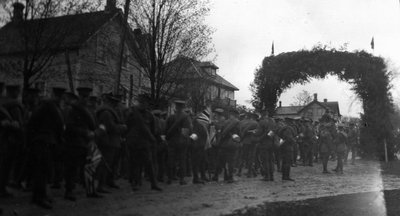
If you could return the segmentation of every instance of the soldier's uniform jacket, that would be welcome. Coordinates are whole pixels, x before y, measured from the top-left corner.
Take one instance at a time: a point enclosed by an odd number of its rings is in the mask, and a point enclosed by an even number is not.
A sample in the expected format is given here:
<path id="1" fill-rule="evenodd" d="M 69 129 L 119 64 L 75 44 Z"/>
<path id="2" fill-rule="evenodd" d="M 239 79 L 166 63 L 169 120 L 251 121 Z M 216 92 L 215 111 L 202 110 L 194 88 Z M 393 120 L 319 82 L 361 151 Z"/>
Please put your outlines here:
<path id="1" fill-rule="evenodd" d="M 144 110 L 141 112 L 136 108 L 132 107 L 128 115 L 126 123 L 128 129 L 126 136 L 126 142 L 129 147 L 138 149 L 153 148 L 155 147 L 157 141 L 155 136 L 156 128 L 156 124 L 155 117 L 148 111 Z"/>
<path id="2" fill-rule="evenodd" d="M 32 113 L 31 117 L 27 123 L 27 136 L 28 144 L 32 144 L 37 141 L 44 142 L 51 145 L 56 145 L 62 143 L 63 136 L 64 130 L 64 118 L 61 110 L 55 102 L 50 100 L 48 101 L 43 101 L 41 105 L 36 109 Z"/>
<path id="3" fill-rule="evenodd" d="M 262 148 L 266 148 L 268 149 L 273 147 L 274 139 L 275 136 L 274 135 L 270 136 L 267 134 L 271 131 L 274 133 L 276 133 L 276 126 L 275 121 L 271 118 L 267 117 L 263 117 L 259 122 L 259 126 L 257 130 L 256 135 L 258 137 L 259 141 L 259 147 Z"/>
<path id="4" fill-rule="evenodd" d="M 351 128 L 349 131 L 348 136 L 348 145 L 351 147 L 355 146 L 356 145 L 357 145 L 358 134 L 356 129 L 355 128 Z"/>
<path id="5" fill-rule="evenodd" d="M 5 135 L 7 140 L 7 142 L 12 143 L 24 144 L 24 129 L 25 125 L 24 118 L 25 114 L 23 105 L 18 101 L 14 99 L 6 99 L 3 103 L 3 107 L 7 110 L 12 119 L 12 121 L 14 121 L 18 122 L 18 126 L 9 128 L 5 131 Z"/>
<path id="6" fill-rule="evenodd" d="M 68 111 L 65 122 L 66 124 L 65 138 L 67 146 L 74 146 L 87 148 L 90 140 L 95 137 L 89 137 L 89 132 L 94 132 L 96 129 L 96 125 L 95 120 L 90 112 L 87 107 L 81 104 L 73 104 Z"/>
<path id="7" fill-rule="evenodd" d="M 192 130 L 192 123 L 190 117 L 186 113 L 182 112 L 176 114 L 174 114 L 168 117 L 166 124 L 166 139 L 168 140 L 168 144 L 171 145 L 182 145 L 189 144 L 186 142 L 189 142 L 189 137 Z"/>
<path id="8" fill-rule="evenodd" d="M 250 119 L 243 119 L 239 124 L 239 126 L 240 134 L 237 135 L 239 135 L 241 139 L 242 145 L 246 145 L 255 144 L 257 140 L 257 138 L 253 132 L 251 131 L 256 131 L 258 127 L 258 122 L 254 120 Z"/>
<path id="9" fill-rule="evenodd" d="M 206 146 L 207 141 L 208 137 L 207 129 L 205 126 L 195 119 L 192 121 L 193 125 L 193 133 L 195 133 L 198 137 L 198 139 L 194 141 L 193 142 L 194 147 L 203 148 L 207 147 Z"/>
<path id="10" fill-rule="evenodd" d="M 320 144 L 319 148 L 321 153 L 327 153 L 331 151 L 330 146 L 332 145 L 333 141 L 333 136 L 329 129 L 327 128 L 322 128 L 319 133 L 319 144 Z"/>
<path id="11" fill-rule="evenodd" d="M 337 133 L 335 138 L 336 148 L 336 152 L 345 152 L 346 150 L 347 140 L 347 136 L 345 132 L 341 131 Z"/>
<path id="12" fill-rule="evenodd" d="M 221 129 L 220 135 L 220 139 L 219 144 L 218 142 L 219 147 L 226 149 L 235 149 L 240 146 L 240 143 L 233 140 L 232 137 L 234 134 L 239 135 L 240 130 L 239 125 L 240 121 L 238 119 L 234 119 L 230 118 L 230 119 L 225 120 L 223 125 Z"/>
<path id="13" fill-rule="evenodd" d="M 281 137 L 284 141 L 280 148 L 286 151 L 293 151 L 293 148 L 296 143 L 296 129 L 295 129 L 290 125 L 286 125 L 282 127 L 278 133 L 279 137 Z"/>
<path id="14" fill-rule="evenodd" d="M 304 137 L 303 136 L 304 144 L 309 145 L 311 145 L 313 141 L 314 134 L 314 130 L 313 130 L 312 126 L 305 126 L 303 131 Z"/>
<path id="15" fill-rule="evenodd" d="M 120 119 L 120 117 L 117 113 L 112 107 L 106 105 L 99 108 L 100 109 L 96 112 L 97 120 L 99 125 L 104 125 L 106 129 L 106 133 L 102 134 L 102 135 L 98 140 L 98 145 L 101 146 L 106 146 L 118 148 L 121 148 L 121 136 L 125 131 L 125 127 L 122 123 Z"/>

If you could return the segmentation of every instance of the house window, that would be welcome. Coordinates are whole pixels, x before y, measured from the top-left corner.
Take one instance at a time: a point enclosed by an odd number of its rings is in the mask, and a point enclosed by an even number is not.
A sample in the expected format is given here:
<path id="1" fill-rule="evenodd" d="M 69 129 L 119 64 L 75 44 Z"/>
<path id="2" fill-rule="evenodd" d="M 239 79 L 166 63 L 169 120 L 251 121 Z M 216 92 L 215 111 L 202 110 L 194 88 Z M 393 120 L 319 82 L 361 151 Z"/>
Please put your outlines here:
<path id="1" fill-rule="evenodd" d="M 124 54 L 122 60 L 122 66 L 123 68 L 127 68 L 128 66 L 129 54 L 129 50 L 128 52 L 127 47 L 125 47 L 124 52 Z"/>
<path id="2" fill-rule="evenodd" d="M 102 37 L 97 36 L 96 43 L 96 62 L 103 63 L 105 63 L 106 57 L 106 47 L 104 41 L 103 39 L 102 41 Z"/>

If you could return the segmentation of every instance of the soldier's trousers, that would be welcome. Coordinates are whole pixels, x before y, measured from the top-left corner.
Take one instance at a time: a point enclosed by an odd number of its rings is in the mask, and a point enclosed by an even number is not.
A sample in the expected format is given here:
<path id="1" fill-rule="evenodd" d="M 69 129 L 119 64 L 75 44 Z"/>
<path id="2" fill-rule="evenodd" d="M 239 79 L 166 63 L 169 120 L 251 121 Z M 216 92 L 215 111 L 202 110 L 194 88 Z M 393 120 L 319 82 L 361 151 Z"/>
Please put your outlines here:
<path id="1" fill-rule="evenodd" d="M 247 172 L 247 176 L 254 176 L 256 175 L 255 170 L 256 149 L 256 145 L 254 144 L 246 144 L 248 145 L 243 145 L 242 150 L 243 150 L 242 154 L 243 153 L 242 163 L 240 167 L 239 166 L 240 171 L 245 163 L 246 164 Z"/>
<path id="2" fill-rule="evenodd" d="M 292 157 L 291 162 L 292 164 L 296 164 L 297 162 L 298 155 L 299 149 L 299 147 L 297 143 L 296 143 L 294 144 L 293 145 Z"/>
<path id="3" fill-rule="evenodd" d="M 178 177 L 182 180 L 184 179 L 186 170 L 187 150 L 187 145 L 183 144 L 177 144 L 173 145 L 169 145 L 168 148 L 168 179 L 171 180 L 175 177 L 176 171 L 177 165 L 178 167 Z"/>
<path id="4" fill-rule="evenodd" d="M 279 148 L 278 147 L 274 147 L 273 152 L 275 160 L 275 162 L 277 167 L 277 171 L 280 172 L 281 172 L 282 162 L 281 156 L 281 152 Z"/>
<path id="5" fill-rule="evenodd" d="M 313 163 L 313 149 L 311 143 L 305 143 L 303 147 L 304 154 L 303 157 L 303 165 L 310 165 L 310 167 Z"/>
<path id="6" fill-rule="evenodd" d="M 142 171 L 144 167 L 144 169 L 148 176 L 151 184 L 151 186 L 156 186 L 156 179 L 154 166 L 154 162 L 153 158 L 154 158 L 153 152 L 150 147 L 148 148 L 131 148 L 130 151 L 130 160 L 132 176 L 134 177 L 134 181 L 136 184 L 140 182 L 141 182 L 142 175 Z"/>
<path id="7" fill-rule="evenodd" d="M 330 153 L 328 152 L 321 152 L 320 154 L 322 161 L 323 167 L 323 171 L 327 172 L 328 171 L 327 166 L 329 159 Z"/>
<path id="8" fill-rule="evenodd" d="M 168 158 L 167 157 L 168 153 L 167 152 L 167 147 L 165 146 L 162 147 L 157 149 L 157 177 L 159 181 L 163 181 L 164 175 L 166 174 Z"/>
<path id="9" fill-rule="evenodd" d="M 220 170 L 222 169 L 224 172 L 224 180 L 233 180 L 233 174 L 235 162 L 236 152 L 237 152 L 236 149 L 232 148 L 220 148 L 218 153 L 219 161 L 219 166 L 221 166 L 217 169 Z M 218 179 L 218 172 L 216 172 L 214 178 Z"/>
<path id="10" fill-rule="evenodd" d="M 101 163 L 100 163 L 97 171 L 98 171 L 99 184 L 98 187 L 102 189 L 107 183 L 112 183 L 109 181 L 112 181 L 114 177 L 114 170 L 112 170 L 112 166 L 111 166 L 117 150 L 119 149 L 111 146 L 104 146 L 98 145 L 99 149 L 102 155 L 102 159 Z"/>
<path id="11" fill-rule="evenodd" d="M 345 153 L 346 152 L 338 152 L 336 153 L 337 157 L 337 171 L 342 172 L 343 172 L 343 161 Z"/>
<path id="12" fill-rule="evenodd" d="M 273 180 L 274 166 L 274 161 L 273 152 L 272 148 L 259 148 L 258 150 L 260 155 L 261 163 L 264 175 L 264 178 L 268 180 Z"/>
<path id="13" fill-rule="evenodd" d="M 282 165 L 282 179 L 286 179 L 290 178 L 290 171 L 292 163 L 293 155 L 294 154 L 293 151 L 285 150 L 284 149 L 281 151 Z"/>
<path id="14" fill-rule="evenodd" d="M 31 154 L 30 154 L 32 165 L 32 201 L 42 201 L 47 198 L 47 179 L 51 176 L 52 154 L 53 153 L 51 148 L 53 144 L 46 143 L 46 141 L 37 140 L 36 142 L 32 144 Z"/>
<path id="15" fill-rule="evenodd" d="M 199 178 L 199 173 L 201 177 L 201 178 L 205 178 L 205 174 L 206 158 L 206 153 L 203 145 L 199 147 L 193 147 L 191 150 L 192 168 L 193 176 L 193 180 L 198 180 Z"/>
<path id="16" fill-rule="evenodd" d="M 86 161 L 87 153 L 87 149 L 83 147 L 75 146 L 67 146 L 65 150 L 65 186 L 66 192 L 72 192 L 75 187 L 75 182 L 76 184 L 79 174 L 79 170 L 84 167 Z"/>

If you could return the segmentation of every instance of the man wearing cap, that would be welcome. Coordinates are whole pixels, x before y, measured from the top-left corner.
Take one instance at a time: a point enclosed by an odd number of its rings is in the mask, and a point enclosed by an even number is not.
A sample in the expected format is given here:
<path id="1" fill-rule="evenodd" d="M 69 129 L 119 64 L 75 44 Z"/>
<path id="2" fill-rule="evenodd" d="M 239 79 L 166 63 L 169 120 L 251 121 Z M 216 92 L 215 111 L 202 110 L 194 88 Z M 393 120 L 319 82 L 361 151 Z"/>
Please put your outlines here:
<path id="1" fill-rule="evenodd" d="M 264 176 L 263 180 L 268 181 L 273 181 L 274 179 L 273 175 L 274 169 L 273 155 L 274 139 L 276 128 L 274 120 L 268 116 L 268 111 L 265 110 L 262 114 L 262 118 L 259 122 L 259 126 L 256 132 L 256 135 L 259 140 L 258 149 L 259 154 L 261 159 L 262 167 L 263 171 L 262 172 Z"/>
<path id="2" fill-rule="evenodd" d="M 12 195 L 6 191 L 6 187 L 9 181 L 11 170 L 15 174 L 19 174 L 21 170 L 23 161 L 21 157 L 24 146 L 24 125 L 25 127 L 24 115 L 25 115 L 23 106 L 19 100 L 21 90 L 19 85 L 7 85 L 6 88 L 6 96 L 4 100 L 3 107 L 7 110 L 10 115 L 12 119 L 11 123 L 13 127 L 9 127 L 4 133 L 5 138 L 4 147 L 5 157 L 3 161 L 2 165 L 0 165 L 0 197 L 7 197 Z"/>
<path id="3" fill-rule="evenodd" d="M 307 119 L 306 118 L 304 122 L 303 133 L 304 134 L 303 141 L 303 166 L 309 165 L 307 166 L 313 166 L 313 141 L 314 133 L 313 129 L 311 125 L 311 120 Z"/>
<path id="4" fill-rule="evenodd" d="M 47 182 L 52 173 L 51 167 L 49 166 L 52 162 L 55 152 L 63 142 L 63 135 L 65 126 L 63 114 L 61 109 L 61 105 L 63 102 L 61 97 L 43 101 L 38 108 L 34 110 L 27 124 L 27 136 L 28 146 L 30 150 L 30 157 L 29 161 L 31 162 L 32 170 L 31 172 L 32 176 L 32 202 L 41 207 L 48 209 L 52 208 L 50 199 L 47 194 Z"/>
<path id="5" fill-rule="evenodd" d="M 348 150 L 345 152 L 347 152 L 345 156 L 345 163 L 347 160 L 349 150 L 352 154 L 351 163 L 353 166 L 355 163 L 356 152 L 358 144 L 358 133 L 357 128 L 356 128 L 354 123 L 350 123 L 349 126 L 350 126 L 348 136 Z"/>
<path id="6" fill-rule="evenodd" d="M 258 127 L 258 123 L 256 120 L 258 116 L 257 117 L 255 113 L 248 113 L 246 119 L 240 122 L 239 127 L 240 132 L 239 136 L 241 137 L 242 152 L 241 163 L 239 167 L 238 176 L 239 174 L 240 176 L 243 165 L 246 164 L 247 172 L 246 176 L 249 178 L 254 177 L 258 174 L 256 174 L 255 165 L 256 151 L 257 139 L 255 134 L 256 130 Z"/>
<path id="7" fill-rule="evenodd" d="M 96 126 L 95 121 L 88 108 L 88 100 L 92 89 L 90 88 L 81 87 L 77 89 L 79 95 L 79 99 L 78 103 L 72 104 L 66 116 L 66 127 L 65 138 L 66 142 L 65 153 L 65 189 L 66 189 L 64 198 L 75 202 L 76 198 L 73 192 L 79 169 L 84 167 L 89 148 L 89 142 L 93 141 L 95 137 L 95 132 Z"/>
<path id="8" fill-rule="evenodd" d="M 130 154 L 131 174 L 132 188 L 135 192 L 141 184 L 142 172 L 144 169 L 150 181 L 152 190 L 161 191 L 163 190 L 158 187 L 156 179 L 155 164 L 155 149 L 157 144 L 156 133 L 156 120 L 152 113 L 147 110 L 148 108 L 145 101 L 139 101 L 139 104 L 135 107 L 131 107 L 127 119 L 127 130 L 126 141 Z"/>
<path id="9" fill-rule="evenodd" d="M 106 132 L 102 136 L 98 138 L 98 146 L 103 156 L 103 161 L 99 168 L 99 183 L 97 191 L 103 193 L 109 193 L 104 188 L 105 184 L 112 188 L 120 188 L 116 184 L 114 178 L 114 172 L 113 167 L 115 167 L 117 160 L 117 154 L 121 147 L 121 135 L 127 130 L 126 124 L 124 124 L 116 109 L 119 103 L 119 99 L 111 94 L 105 95 L 104 105 L 96 112 L 96 116 L 99 124 L 103 126 Z"/>
<path id="10" fill-rule="evenodd" d="M 214 175 L 213 180 L 218 181 L 219 170 L 223 170 L 224 174 L 224 180 L 228 183 L 233 183 L 234 181 L 233 174 L 236 156 L 238 148 L 241 144 L 240 143 L 240 136 L 238 135 L 240 132 L 239 125 L 240 121 L 238 120 L 239 112 L 236 110 L 231 110 L 229 113 L 229 119 L 225 120 L 221 129 L 217 143 L 218 147 L 218 157 L 219 161 L 217 171 Z"/>
<path id="11" fill-rule="evenodd" d="M 281 138 L 283 142 L 280 147 L 281 152 L 282 164 L 282 180 L 294 181 L 290 176 L 290 170 L 292 162 L 293 156 L 293 147 L 296 143 L 296 131 L 293 126 L 293 119 L 291 118 L 285 118 L 286 124 L 283 128 L 281 128 L 278 134 Z"/>
<path id="12" fill-rule="evenodd" d="M 327 168 L 329 157 L 331 150 L 332 142 L 333 144 L 334 135 L 332 131 L 330 126 L 325 123 L 323 124 L 321 124 L 319 132 L 319 150 L 322 161 L 323 169 L 323 173 L 325 174 L 329 174 L 329 172 Z"/>
<path id="13" fill-rule="evenodd" d="M 185 102 L 180 100 L 176 100 L 175 103 L 176 107 L 176 111 L 174 115 L 169 116 L 166 122 L 166 139 L 168 142 L 168 156 L 169 160 L 168 165 L 168 182 L 166 183 L 171 183 L 174 177 L 175 169 L 175 162 L 178 161 L 179 170 L 178 175 L 180 180 L 180 184 L 183 185 L 187 184 L 184 178 L 186 173 L 187 157 L 188 145 L 190 141 L 189 135 L 190 136 L 192 129 L 192 123 L 190 117 L 184 112 Z"/>
<path id="14" fill-rule="evenodd" d="M 337 164 L 337 166 L 335 170 L 334 171 L 338 173 L 343 174 L 343 160 L 345 155 L 347 143 L 347 135 L 344 131 L 344 126 L 341 122 L 339 125 L 338 123 L 338 132 L 335 137 L 334 141 L 336 145 Z"/>
<path id="15" fill-rule="evenodd" d="M 218 179 L 213 179 L 213 177 L 221 171 L 217 169 L 220 167 L 219 162 L 219 158 L 218 151 L 219 153 L 218 141 L 220 136 L 221 130 L 226 120 L 225 111 L 221 108 L 216 108 L 213 113 L 211 120 L 210 131 L 210 142 L 211 148 L 207 149 L 207 153 L 209 161 L 208 172 L 209 170 L 209 178 L 215 181 Z"/>
<path id="16" fill-rule="evenodd" d="M 165 136 L 167 111 L 160 111 L 159 113 L 157 112 L 154 114 L 156 118 L 157 126 L 156 136 L 157 142 L 156 154 L 157 168 L 157 180 L 160 182 L 164 182 L 164 176 L 166 175 L 167 165 L 168 159 L 167 161 L 168 149 L 167 142 Z"/>

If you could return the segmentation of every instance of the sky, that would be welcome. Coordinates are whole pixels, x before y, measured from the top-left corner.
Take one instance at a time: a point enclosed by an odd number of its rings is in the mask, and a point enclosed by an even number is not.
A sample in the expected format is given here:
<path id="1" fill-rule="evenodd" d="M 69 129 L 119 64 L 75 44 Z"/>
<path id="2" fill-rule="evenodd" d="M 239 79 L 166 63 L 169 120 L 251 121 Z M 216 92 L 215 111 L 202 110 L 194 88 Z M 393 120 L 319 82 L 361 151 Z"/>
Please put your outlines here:
<path id="1" fill-rule="evenodd" d="M 213 37 L 217 57 L 215 62 L 219 69 L 218 73 L 240 89 L 235 95 L 238 104 L 250 106 L 251 93 L 248 87 L 253 80 L 255 69 L 260 66 L 263 58 L 271 54 L 271 46 L 274 41 L 275 55 L 285 52 L 297 51 L 303 49 L 310 49 L 319 43 L 337 48 L 346 43 L 349 51 L 364 50 L 386 59 L 390 70 L 399 72 L 400 60 L 400 0 L 261 0 L 211 0 L 211 12 L 205 21 L 216 30 Z M 340 82 L 333 76 L 322 80 L 315 80 L 305 85 L 296 85 L 284 92 L 279 99 L 284 107 L 294 102 L 294 96 L 302 90 L 306 90 L 312 94 L 317 93 L 320 101 L 325 98 L 329 101 L 338 101 L 342 115 L 355 116 L 362 112 L 361 103 L 350 89 L 351 85 L 345 82 Z M 400 101 L 400 78 L 396 77 L 392 83 L 394 87 L 392 93 L 395 101 Z M 376 49 L 372 50 L 370 45 L 373 36 Z"/>

